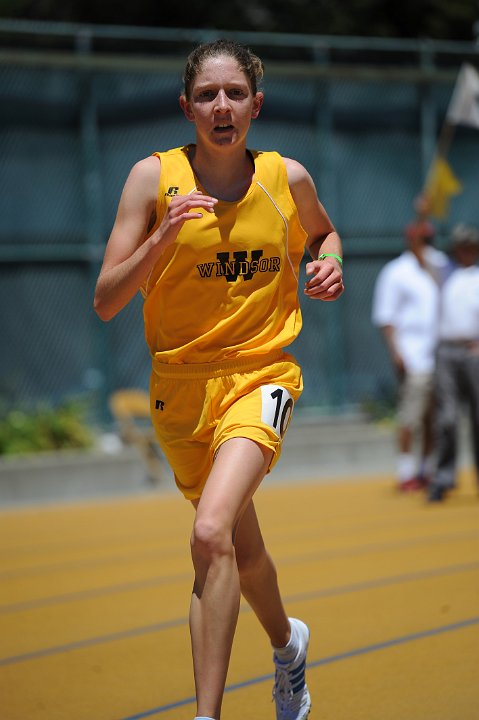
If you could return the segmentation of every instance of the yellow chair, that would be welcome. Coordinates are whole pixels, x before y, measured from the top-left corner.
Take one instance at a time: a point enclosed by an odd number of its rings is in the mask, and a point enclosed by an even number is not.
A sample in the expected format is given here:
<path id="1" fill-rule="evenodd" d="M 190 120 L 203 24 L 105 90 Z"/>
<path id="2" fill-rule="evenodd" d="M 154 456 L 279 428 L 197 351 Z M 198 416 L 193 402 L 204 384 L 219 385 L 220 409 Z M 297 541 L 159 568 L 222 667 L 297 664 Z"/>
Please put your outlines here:
<path id="1" fill-rule="evenodd" d="M 139 389 L 128 388 L 115 391 L 110 397 L 109 404 L 112 414 L 117 423 L 121 439 L 126 444 L 137 448 L 147 468 L 149 479 L 155 484 L 160 483 L 167 475 L 167 464 L 156 439 L 150 416 L 150 402 L 148 393 Z"/>

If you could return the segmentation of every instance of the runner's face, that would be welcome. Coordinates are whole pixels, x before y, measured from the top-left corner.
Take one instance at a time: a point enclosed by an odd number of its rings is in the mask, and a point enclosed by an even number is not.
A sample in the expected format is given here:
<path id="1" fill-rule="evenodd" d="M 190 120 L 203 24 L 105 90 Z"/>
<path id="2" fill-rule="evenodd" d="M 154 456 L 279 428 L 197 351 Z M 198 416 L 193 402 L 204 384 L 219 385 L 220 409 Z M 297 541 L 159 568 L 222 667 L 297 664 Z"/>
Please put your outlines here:
<path id="1" fill-rule="evenodd" d="M 189 101 L 182 97 L 180 102 L 187 119 L 195 123 L 198 139 L 218 146 L 231 145 L 246 141 L 246 137 L 252 118 L 256 118 L 259 113 L 263 97 L 262 93 L 252 94 L 250 83 L 244 72 L 240 69 L 236 60 L 228 56 L 221 56 L 205 61 L 192 86 Z"/>

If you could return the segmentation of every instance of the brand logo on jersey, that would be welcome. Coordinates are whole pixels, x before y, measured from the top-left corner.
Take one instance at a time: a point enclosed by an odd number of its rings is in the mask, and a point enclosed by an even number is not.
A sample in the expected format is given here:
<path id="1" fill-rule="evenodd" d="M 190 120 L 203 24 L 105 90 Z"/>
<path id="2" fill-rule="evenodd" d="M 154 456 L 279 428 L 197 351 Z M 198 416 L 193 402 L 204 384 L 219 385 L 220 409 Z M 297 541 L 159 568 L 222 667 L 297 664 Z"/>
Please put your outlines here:
<path id="1" fill-rule="evenodd" d="M 197 266 L 198 272 L 202 278 L 218 277 L 225 277 L 227 282 L 234 282 L 240 277 L 244 280 L 251 280 L 257 272 L 279 272 L 281 268 L 281 259 L 277 257 L 263 258 L 263 250 L 252 250 L 248 258 L 248 251 L 222 252 L 217 253 L 217 261 L 199 264 Z"/>
<path id="2" fill-rule="evenodd" d="M 158 410 L 163 411 L 164 409 L 164 401 L 158 400 L 156 400 L 155 403 L 155 409 Z"/>
<path id="3" fill-rule="evenodd" d="M 173 197 L 177 195 L 179 191 L 179 187 L 177 186 L 170 186 L 164 196 Z"/>

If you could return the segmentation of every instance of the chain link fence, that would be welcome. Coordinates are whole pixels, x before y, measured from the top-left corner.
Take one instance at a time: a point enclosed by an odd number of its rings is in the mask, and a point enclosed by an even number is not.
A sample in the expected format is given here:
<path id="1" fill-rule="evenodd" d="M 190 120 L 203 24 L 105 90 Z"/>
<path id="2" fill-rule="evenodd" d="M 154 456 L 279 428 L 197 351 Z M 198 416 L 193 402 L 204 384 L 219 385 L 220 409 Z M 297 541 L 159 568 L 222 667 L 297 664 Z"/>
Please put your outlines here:
<path id="1" fill-rule="evenodd" d="M 108 423 L 107 397 L 118 387 L 148 387 L 150 363 L 143 335 L 140 297 L 105 326 L 92 311 L 93 289 L 123 184 L 133 163 L 155 151 L 194 141 L 192 125 L 183 118 L 178 106 L 184 55 L 201 39 L 212 38 L 206 31 L 155 31 L 147 31 L 118 28 L 89 29 L 49 25 L 28 27 L 0 22 L 0 232 L 0 340 L 0 404 L 3 409 L 59 402 L 72 397 L 87 399 L 95 419 Z M 374 281 L 383 264 L 403 250 L 402 230 L 413 214 L 413 200 L 423 184 L 459 67 L 464 58 L 477 63 L 478 50 L 467 44 L 381 42 L 375 51 L 374 43 L 334 38 L 293 37 L 248 35 L 238 37 L 262 55 L 266 63 L 265 102 L 260 119 L 251 126 L 250 147 L 274 149 L 303 163 L 314 177 L 321 198 L 344 240 L 346 294 L 335 304 L 315 303 L 304 299 L 300 290 L 304 324 L 302 333 L 291 349 L 304 367 L 305 391 L 297 407 L 304 413 L 344 413 L 387 402 L 395 388 L 384 344 L 369 319 Z M 453 202 L 447 221 L 438 224 L 437 244 L 446 249 L 451 226 L 460 221 L 479 224 L 479 131 L 458 127 L 448 158 L 464 189 Z M 95 40 L 107 37 L 113 46 L 95 48 Z M 54 35 L 62 40 L 60 49 L 44 39 Z M 149 53 L 138 53 L 144 31 Z"/>

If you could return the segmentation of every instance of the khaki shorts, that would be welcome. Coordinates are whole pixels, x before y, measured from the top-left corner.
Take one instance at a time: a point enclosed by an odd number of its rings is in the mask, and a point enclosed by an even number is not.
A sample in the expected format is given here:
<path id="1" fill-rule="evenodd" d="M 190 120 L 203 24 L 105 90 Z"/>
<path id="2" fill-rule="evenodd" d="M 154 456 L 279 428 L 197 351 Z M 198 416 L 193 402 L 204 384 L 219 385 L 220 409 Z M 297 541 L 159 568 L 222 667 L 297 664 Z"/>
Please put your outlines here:
<path id="1" fill-rule="evenodd" d="M 211 469 L 215 455 L 222 443 L 234 437 L 246 437 L 272 450 L 273 456 L 269 471 L 280 457 L 282 440 L 289 424 L 294 404 L 302 392 L 302 376 L 300 367 L 292 356 L 282 352 L 275 352 L 268 355 L 203 365 L 173 365 L 154 362 L 150 385 L 150 398 L 152 422 L 160 445 L 174 473 L 177 485 L 187 499 L 196 499 L 200 496 Z"/>
<path id="2" fill-rule="evenodd" d="M 399 394 L 398 419 L 400 427 L 407 427 L 415 429 L 419 427 L 424 417 L 431 408 L 433 400 L 433 373 L 413 373 L 406 376 L 401 384 Z"/>

